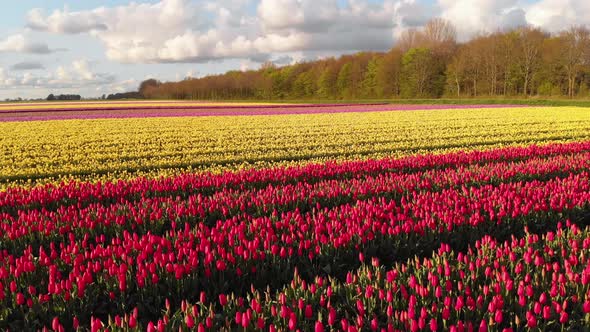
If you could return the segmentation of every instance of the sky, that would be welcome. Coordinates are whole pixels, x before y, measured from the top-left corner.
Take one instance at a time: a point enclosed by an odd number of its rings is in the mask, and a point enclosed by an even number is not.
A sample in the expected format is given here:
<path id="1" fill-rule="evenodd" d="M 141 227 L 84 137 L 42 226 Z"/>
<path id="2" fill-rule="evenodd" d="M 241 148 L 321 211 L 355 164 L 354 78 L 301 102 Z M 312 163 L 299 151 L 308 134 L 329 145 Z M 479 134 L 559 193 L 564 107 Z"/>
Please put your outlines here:
<path id="1" fill-rule="evenodd" d="M 133 1 L 111 0 L 58 1 L 54 0 L 17 0 L 4 7 L 0 15 L 0 98 L 43 98 L 50 94 L 73 93 L 88 97 L 97 97 L 103 94 L 136 90 L 141 81 L 148 78 L 169 81 L 220 73 L 230 70 L 256 69 L 267 60 L 280 65 L 367 50 L 384 51 L 391 48 L 404 30 L 422 26 L 431 18 L 442 17 L 456 24 L 460 40 L 465 40 L 474 34 L 524 25 L 539 26 L 553 33 L 570 26 L 590 24 L 590 1 L 586 0 L 217 0 L 137 0 Z"/>

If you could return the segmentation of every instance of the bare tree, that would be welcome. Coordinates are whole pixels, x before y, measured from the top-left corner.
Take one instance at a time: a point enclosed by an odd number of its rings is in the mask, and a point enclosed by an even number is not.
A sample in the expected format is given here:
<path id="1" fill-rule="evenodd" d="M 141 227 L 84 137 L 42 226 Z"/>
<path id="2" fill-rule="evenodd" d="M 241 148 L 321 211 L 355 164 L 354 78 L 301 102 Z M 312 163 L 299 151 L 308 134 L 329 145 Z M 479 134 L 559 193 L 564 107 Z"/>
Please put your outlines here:
<path id="1" fill-rule="evenodd" d="M 424 27 L 422 31 L 423 39 L 423 46 L 431 49 L 436 53 L 448 56 L 454 51 L 456 46 L 457 32 L 456 28 L 450 21 L 440 18 L 436 18 L 429 21 Z"/>
<path id="2" fill-rule="evenodd" d="M 541 52 L 544 41 L 547 37 L 547 34 L 538 28 L 528 27 L 522 27 L 517 30 L 518 37 L 517 42 L 518 48 L 518 52 L 516 59 L 522 73 L 524 82 L 523 85 L 523 93 L 526 97 L 529 93 L 529 86 L 541 63 Z"/>
<path id="3" fill-rule="evenodd" d="M 463 49 L 459 49 L 447 67 L 447 80 L 449 87 L 455 86 L 450 90 L 455 90 L 458 98 L 460 98 L 462 90 L 461 87 L 465 78 L 467 69 L 467 64 L 468 62 L 465 55 L 466 53 Z"/>
<path id="4" fill-rule="evenodd" d="M 424 39 L 424 36 L 422 32 L 416 29 L 412 28 L 413 29 L 404 30 L 398 40 L 396 47 L 398 49 L 403 53 L 405 53 L 413 48 L 421 47 Z"/>
<path id="5" fill-rule="evenodd" d="M 580 26 L 574 26 L 559 35 L 560 46 L 559 59 L 566 73 L 568 84 L 568 97 L 573 98 L 575 94 L 575 86 L 578 77 L 581 73 L 584 65 L 588 64 L 587 62 L 590 55 L 590 32 L 586 27 Z"/>

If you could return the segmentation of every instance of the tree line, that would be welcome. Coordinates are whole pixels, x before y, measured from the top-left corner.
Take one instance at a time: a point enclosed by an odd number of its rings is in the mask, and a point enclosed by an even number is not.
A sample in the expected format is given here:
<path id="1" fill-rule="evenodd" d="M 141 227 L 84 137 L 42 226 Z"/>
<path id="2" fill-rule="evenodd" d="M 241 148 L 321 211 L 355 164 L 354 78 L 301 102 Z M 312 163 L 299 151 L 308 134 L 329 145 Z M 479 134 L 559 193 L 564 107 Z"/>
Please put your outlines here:
<path id="1" fill-rule="evenodd" d="M 55 101 L 74 100 L 80 100 L 83 98 L 79 95 L 75 94 L 61 94 L 59 95 L 49 94 L 47 98 L 45 99 L 48 101 Z"/>
<path id="2" fill-rule="evenodd" d="M 431 21 L 422 28 L 405 31 L 391 50 L 387 52 L 366 52 L 278 67 L 271 62 L 264 63 L 258 70 L 232 71 L 223 74 L 163 83 L 153 79 L 141 82 L 138 93 L 145 98 L 172 99 L 343 99 L 380 98 L 498 97 L 559 96 L 590 96 L 590 30 L 582 26 L 573 26 L 560 32 L 551 34 L 539 28 L 528 26 L 490 33 L 482 33 L 463 43 L 458 43 L 456 29 L 449 21 L 438 18 Z"/>

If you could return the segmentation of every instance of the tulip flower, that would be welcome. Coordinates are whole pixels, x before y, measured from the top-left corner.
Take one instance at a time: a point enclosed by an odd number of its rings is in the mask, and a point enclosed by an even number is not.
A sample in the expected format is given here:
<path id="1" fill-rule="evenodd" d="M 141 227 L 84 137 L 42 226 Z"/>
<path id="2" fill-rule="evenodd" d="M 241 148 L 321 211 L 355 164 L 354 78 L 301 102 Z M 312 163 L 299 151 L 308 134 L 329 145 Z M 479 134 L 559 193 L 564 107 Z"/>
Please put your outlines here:
<path id="1" fill-rule="evenodd" d="M 324 327 L 321 321 L 316 321 L 315 325 L 314 326 L 314 331 L 317 332 L 324 332 Z"/>

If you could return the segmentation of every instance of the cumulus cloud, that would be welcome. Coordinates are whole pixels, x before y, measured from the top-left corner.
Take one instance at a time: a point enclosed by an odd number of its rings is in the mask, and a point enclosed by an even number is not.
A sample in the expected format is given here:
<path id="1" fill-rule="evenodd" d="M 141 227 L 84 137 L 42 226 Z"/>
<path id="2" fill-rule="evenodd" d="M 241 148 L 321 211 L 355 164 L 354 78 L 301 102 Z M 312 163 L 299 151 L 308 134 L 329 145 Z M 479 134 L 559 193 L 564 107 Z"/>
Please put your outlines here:
<path id="1" fill-rule="evenodd" d="M 104 7 L 83 11 L 57 10 L 47 15 L 37 8 L 28 13 L 28 27 L 37 30 L 65 34 L 87 33 L 96 37 L 105 44 L 107 57 L 112 60 L 129 63 L 204 62 L 218 59 L 239 58 L 261 61 L 267 60 L 274 54 L 298 51 L 333 50 L 351 51 L 358 50 L 383 50 L 392 46 L 394 39 L 393 29 L 412 21 L 412 8 L 417 8 L 414 0 L 386 0 L 382 3 L 371 3 L 359 0 L 350 0 L 343 6 L 340 0 L 236 0 L 214 1 L 162 0 L 156 3 L 136 3 L 115 7 Z"/>
<path id="2" fill-rule="evenodd" d="M 132 78 L 121 81 L 115 81 L 109 84 L 97 86 L 94 90 L 99 94 L 103 94 L 120 93 L 132 91 L 136 91 L 140 83 L 136 79 Z"/>
<path id="3" fill-rule="evenodd" d="M 455 24 L 458 29 L 460 39 L 466 39 L 470 37 L 475 33 L 483 32 L 526 25 L 527 23 L 524 9 L 519 6 L 520 1 L 516 0 L 439 0 L 439 4 L 441 8 L 441 16 L 449 20 Z"/>
<path id="4" fill-rule="evenodd" d="M 46 43 L 38 42 L 31 41 L 22 34 L 16 34 L 7 37 L 0 41 L 0 52 L 15 52 L 37 54 L 46 54 L 56 51 L 50 49 Z"/>
<path id="5" fill-rule="evenodd" d="M 39 30 L 73 34 L 78 33 L 88 32 L 96 30 L 106 30 L 106 25 L 101 22 L 101 15 L 102 9 L 97 9 L 93 11 L 83 12 L 69 12 L 67 8 L 62 11 L 57 10 L 48 16 L 44 16 L 42 9 L 32 9 L 27 16 L 27 27 L 28 27 L 34 30 Z"/>
<path id="6" fill-rule="evenodd" d="M 531 25 L 543 28 L 551 32 L 556 32 L 567 28 L 573 25 L 588 25 L 590 14 L 590 2 L 586 0 L 541 0 L 533 1 L 511 0 L 438 0 L 438 6 L 440 10 L 440 16 L 448 19 L 454 23 L 458 28 L 461 39 L 466 39 L 479 32 L 486 32 L 526 25 Z"/>
<path id="7" fill-rule="evenodd" d="M 541 0 L 526 7 L 526 17 L 529 22 L 534 25 L 541 26 L 550 31 L 556 31 L 561 30 L 571 25 L 589 25 L 588 17 L 590 17 L 590 2 L 583 0 Z"/>
<path id="8" fill-rule="evenodd" d="M 33 73 L 29 71 L 22 72 L 27 69 L 41 69 L 39 68 L 23 68 L 26 67 L 33 67 L 33 63 L 23 63 L 22 69 L 13 69 L 16 65 L 11 68 L 13 70 L 9 71 L 0 67 L 0 89 L 9 89 L 26 87 L 33 88 L 59 89 L 80 88 L 84 88 L 90 86 L 110 85 L 116 82 L 116 76 L 111 74 L 94 72 L 89 62 L 85 60 L 77 60 L 72 63 L 72 66 L 58 66 L 54 71 L 41 71 L 37 70 Z"/>
<path id="9" fill-rule="evenodd" d="M 136 2 L 114 7 L 102 7 L 89 10 L 72 11 L 67 8 L 47 13 L 40 9 L 32 9 L 27 15 L 27 26 L 33 30 L 64 34 L 89 34 L 99 39 L 104 45 L 108 59 L 125 63 L 144 63 L 205 62 L 223 59 L 234 58 L 256 62 L 266 61 L 292 52 L 331 52 L 338 53 L 365 50 L 386 50 L 394 44 L 396 39 L 406 28 L 423 26 L 430 18 L 439 16 L 450 20 L 457 26 L 460 39 L 467 39 L 475 33 L 532 24 L 553 30 L 561 29 L 571 24 L 582 24 L 590 14 L 590 2 L 583 0 L 449 0 L 344 0 L 161 0 L 154 3 Z M 36 48 L 29 45 L 28 49 L 35 49 L 41 53 L 49 49 L 40 45 Z M 26 48 L 11 40 L 10 49 Z"/>
<path id="10" fill-rule="evenodd" d="M 20 62 L 15 64 L 10 67 L 10 69 L 14 71 L 25 70 L 38 70 L 46 68 L 40 62 L 32 61 L 23 61 L 25 62 Z"/>

